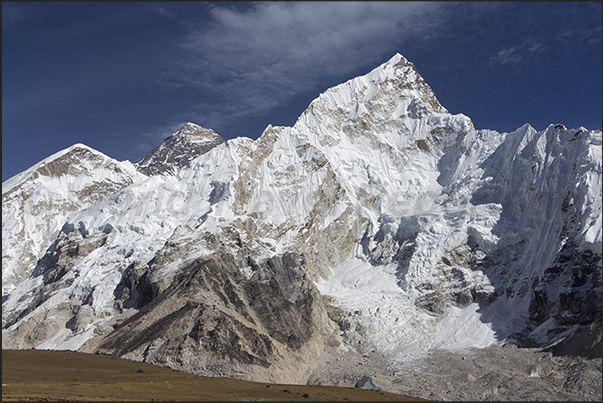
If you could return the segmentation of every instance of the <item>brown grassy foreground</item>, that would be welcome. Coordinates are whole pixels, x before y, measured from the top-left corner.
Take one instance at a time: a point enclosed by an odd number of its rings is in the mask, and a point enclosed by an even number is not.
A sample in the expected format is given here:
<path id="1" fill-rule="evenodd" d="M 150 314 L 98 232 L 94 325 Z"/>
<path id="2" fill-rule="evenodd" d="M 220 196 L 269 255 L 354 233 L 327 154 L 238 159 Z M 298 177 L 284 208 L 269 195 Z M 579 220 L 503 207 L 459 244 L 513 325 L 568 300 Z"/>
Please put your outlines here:
<path id="1" fill-rule="evenodd" d="M 316 401 L 334 400 L 365 401 L 417 401 L 422 399 L 378 391 L 326 386 L 287 385 L 252 382 L 229 378 L 213 378 L 199 376 L 162 367 L 109 356 L 66 351 L 36 350 L 6 350 L 2 349 L 2 401 L 52 400 L 107 401 L 125 400 L 152 401 L 207 401 L 254 400 L 291 401 L 295 400 Z"/>

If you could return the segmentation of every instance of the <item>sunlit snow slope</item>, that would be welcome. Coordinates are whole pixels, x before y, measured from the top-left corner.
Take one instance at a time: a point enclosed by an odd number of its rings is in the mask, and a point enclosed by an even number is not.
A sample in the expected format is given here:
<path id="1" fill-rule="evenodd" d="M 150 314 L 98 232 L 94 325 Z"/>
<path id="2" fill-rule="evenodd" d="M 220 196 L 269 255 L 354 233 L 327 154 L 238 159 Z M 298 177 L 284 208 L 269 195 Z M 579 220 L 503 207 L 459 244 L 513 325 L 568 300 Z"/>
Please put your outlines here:
<path id="1" fill-rule="evenodd" d="M 93 149 L 82 144 L 75 144 L 69 148 L 54 154 L 25 171 L 2 183 L 2 279 L 3 295 L 5 295 L 19 283 L 30 276 L 38 261 L 42 256 L 63 225 L 69 213 L 85 208 L 129 185 L 142 177 L 129 162 L 118 162 Z"/>

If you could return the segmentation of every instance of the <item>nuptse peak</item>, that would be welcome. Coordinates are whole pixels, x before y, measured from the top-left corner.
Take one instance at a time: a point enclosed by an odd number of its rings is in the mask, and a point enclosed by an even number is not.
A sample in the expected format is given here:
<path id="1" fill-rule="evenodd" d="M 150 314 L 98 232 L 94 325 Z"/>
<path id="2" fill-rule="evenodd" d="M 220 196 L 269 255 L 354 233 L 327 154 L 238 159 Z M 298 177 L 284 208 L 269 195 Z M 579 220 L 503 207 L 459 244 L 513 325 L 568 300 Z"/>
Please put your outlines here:
<path id="1" fill-rule="evenodd" d="M 468 116 L 448 113 L 410 62 L 398 54 L 368 73 L 325 91 L 312 101 L 292 127 L 269 126 L 257 140 L 241 137 L 226 141 L 214 132 L 189 122 L 136 163 L 117 161 L 81 144 L 58 153 L 3 183 L 3 347 L 68 349 L 103 352 L 207 375 L 235 375 L 254 380 L 306 383 L 328 357 L 379 352 L 391 366 L 399 368 L 433 349 L 483 348 L 503 341 L 550 347 L 559 354 L 600 355 L 601 313 L 601 131 L 551 125 L 540 132 L 526 124 L 510 134 L 475 129 Z"/>

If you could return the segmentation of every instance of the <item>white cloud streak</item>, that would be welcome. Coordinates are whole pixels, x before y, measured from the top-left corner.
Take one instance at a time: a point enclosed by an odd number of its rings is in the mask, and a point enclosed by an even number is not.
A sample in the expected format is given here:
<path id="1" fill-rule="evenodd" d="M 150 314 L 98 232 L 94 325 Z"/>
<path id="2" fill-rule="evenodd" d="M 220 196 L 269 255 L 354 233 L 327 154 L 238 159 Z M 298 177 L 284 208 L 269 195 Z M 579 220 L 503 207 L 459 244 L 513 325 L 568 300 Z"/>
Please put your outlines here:
<path id="1" fill-rule="evenodd" d="M 547 46 L 541 42 L 536 40 L 530 40 L 520 45 L 500 50 L 491 58 L 491 64 L 495 64 L 508 65 L 512 67 L 518 64 L 526 57 L 539 54 L 545 50 Z"/>
<path id="2" fill-rule="evenodd" d="M 170 74 L 171 84 L 192 86 L 214 96 L 214 104 L 196 104 L 198 112 L 206 115 L 204 125 L 211 125 L 224 119 L 241 118 L 262 114 L 298 95 L 320 86 L 321 81 L 363 67 L 375 67 L 375 60 L 383 61 L 402 49 L 391 48 L 407 41 L 426 41 L 445 20 L 442 3 L 424 2 L 260 2 L 245 10 L 231 9 L 215 5 L 211 7 L 212 22 L 197 29 L 182 44 L 188 55 Z"/>

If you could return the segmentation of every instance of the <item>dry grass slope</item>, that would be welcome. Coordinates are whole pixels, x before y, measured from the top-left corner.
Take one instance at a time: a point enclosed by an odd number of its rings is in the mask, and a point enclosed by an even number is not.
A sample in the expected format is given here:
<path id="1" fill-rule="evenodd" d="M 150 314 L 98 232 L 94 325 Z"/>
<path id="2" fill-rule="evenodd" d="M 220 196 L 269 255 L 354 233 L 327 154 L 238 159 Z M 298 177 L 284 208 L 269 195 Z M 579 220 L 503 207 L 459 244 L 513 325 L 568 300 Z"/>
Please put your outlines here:
<path id="1" fill-rule="evenodd" d="M 34 350 L 2 350 L 2 401 L 9 401 L 164 401 L 225 401 L 248 400 L 289 401 L 419 401 L 423 399 L 378 391 L 325 386 L 285 385 L 250 382 L 236 379 L 203 377 L 166 368 L 105 355 L 88 354 L 70 351 Z"/>

